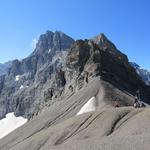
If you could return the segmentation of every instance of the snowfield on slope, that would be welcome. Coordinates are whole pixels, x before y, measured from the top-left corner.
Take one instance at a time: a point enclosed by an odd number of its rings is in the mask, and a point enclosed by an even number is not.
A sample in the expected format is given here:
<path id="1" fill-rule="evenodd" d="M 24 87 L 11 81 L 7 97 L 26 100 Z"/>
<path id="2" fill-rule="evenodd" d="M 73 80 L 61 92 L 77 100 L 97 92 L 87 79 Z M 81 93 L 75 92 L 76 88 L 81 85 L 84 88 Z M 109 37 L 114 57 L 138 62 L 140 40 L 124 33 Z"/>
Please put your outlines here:
<path id="1" fill-rule="evenodd" d="M 27 122 L 27 119 L 26 119 L 22 117 L 16 117 L 13 112 L 12 113 L 8 113 L 4 119 L 0 120 L 0 139 L 7 135 L 14 130 L 21 126 Z"/>
<path id="2" fill-rule="evenodd" d="M 93 97 L 90 99 L 89 100 L 80 110 L 77 114 L 78 115 L 80 115 L 87 112 L 94 111 L 96 110 L 96 99 L 97 98 Z"/>

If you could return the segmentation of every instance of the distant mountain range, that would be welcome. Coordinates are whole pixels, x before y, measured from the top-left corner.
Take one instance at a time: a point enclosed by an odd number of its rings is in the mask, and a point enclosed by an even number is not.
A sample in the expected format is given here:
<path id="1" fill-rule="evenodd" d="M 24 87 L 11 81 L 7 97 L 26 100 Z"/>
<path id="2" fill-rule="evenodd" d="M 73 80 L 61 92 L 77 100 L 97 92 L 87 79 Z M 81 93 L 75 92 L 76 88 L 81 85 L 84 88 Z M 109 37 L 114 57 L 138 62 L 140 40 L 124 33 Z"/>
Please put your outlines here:
<path id="1" fill-rule="evenodd" d="M 144 80 L 146 84 L 149 85 L 150 85 L 150 72 L 145 69 L 142 69 L 139 65 L 134 62 L 129 63 L 135 68 L 137 73 L 143 80 L 143 82 Z"/>

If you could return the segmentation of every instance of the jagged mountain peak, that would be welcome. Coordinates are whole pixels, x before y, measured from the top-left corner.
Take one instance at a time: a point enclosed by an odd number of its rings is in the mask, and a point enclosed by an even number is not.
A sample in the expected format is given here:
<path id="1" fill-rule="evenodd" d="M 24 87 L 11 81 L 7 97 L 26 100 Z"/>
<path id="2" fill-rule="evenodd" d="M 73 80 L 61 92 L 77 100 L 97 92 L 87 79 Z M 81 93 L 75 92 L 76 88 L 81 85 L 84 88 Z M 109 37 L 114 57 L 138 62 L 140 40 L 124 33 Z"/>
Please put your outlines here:
<path id="1" fill-rule="evenodd" d="M 58 30 L 57 30 L 53 33 L 55 34 L 59 34 L 61 36 L 69 36 L 67 35 L 62 31 Z"/>
<path id="2" fill-rule="evenodd" d="M 92 41 L 99 45 L 100 48 L 104 50 L 115 51 L 117 50 L 116 46 L 108 39 L 104 33 L 100 33 L 100 34 L 96 36 L 91 39 Z"/>
<path id="3" fill-rule="evenodd" d="M 108 40 L 108 39 L 104 33 L 100 33 L 100 34 L 94 37 L 97 41 L 101 41 L 100 40 L 104 41 Z"/>
<path id="4" fill-rule="evenodd" d="M 62 51 L 67 49 L 71 47 L 70 46 L 74 43 L 74 39 L 67 35 L 61 31 L 56 31 L 54 32 L 47 30 L 46 33 L 42 34 L 39 38 L 38 42 L 37 42 L 35 50 L 32 54 L 32 55 L 36 54 L 40 54 L 43 55 L 46 51 L 46 53 L 50 53 L 50 51 Z"/>
<path id="5" fill-rule="evenodd" d="M 43 34 L 51 34 L 49 33 L 53 34 L 57 34 L 55 33 L 60 34 L 65 34 L 66 35 L 63 31 L 59 30 L 54 31 L 48 30 Z"/>

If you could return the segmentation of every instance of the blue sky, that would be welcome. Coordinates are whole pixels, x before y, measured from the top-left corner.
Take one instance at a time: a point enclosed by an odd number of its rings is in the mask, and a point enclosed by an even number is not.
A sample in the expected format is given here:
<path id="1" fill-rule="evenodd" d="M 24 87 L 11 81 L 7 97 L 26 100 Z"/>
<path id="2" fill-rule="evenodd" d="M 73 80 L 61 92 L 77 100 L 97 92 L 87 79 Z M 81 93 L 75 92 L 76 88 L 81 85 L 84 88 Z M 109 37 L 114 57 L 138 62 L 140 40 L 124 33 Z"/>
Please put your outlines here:
<path id="1" fill-rule="evenodd" d="M 123 52 L 128 55 L 130 61 L 134 61 L 146 69 L 150 70 L 150 27 L 150 0 L 0 0 L 0 62 L 2 63 L 12 59 L 18 58 L 19 59 L 24 58 L 30 54 L 33 50 L 32 41 L 47 30 L 60 30 L 76 39 L 85 38 L 90 38 L 102 32 Z"/>

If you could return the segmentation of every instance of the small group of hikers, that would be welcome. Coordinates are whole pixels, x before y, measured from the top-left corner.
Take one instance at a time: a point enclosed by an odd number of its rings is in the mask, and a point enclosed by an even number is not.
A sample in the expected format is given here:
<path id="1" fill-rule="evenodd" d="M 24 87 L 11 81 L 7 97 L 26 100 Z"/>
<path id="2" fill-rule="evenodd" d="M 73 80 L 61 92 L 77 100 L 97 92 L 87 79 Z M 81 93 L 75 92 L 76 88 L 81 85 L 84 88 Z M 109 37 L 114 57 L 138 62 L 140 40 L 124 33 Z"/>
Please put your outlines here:
<path id="1" fill-rule="evenodd" d="M 142 103 L 138 97 L 136 97 L 134 103 L 134 108 L 142 108 L 147 106 L 143 103 L 143 101 Z"/>
<path id="2" fill-rule="evenodd" d="M 147 106 L 145 105 L 144 102 L 141 101 L 140 95 L 140 91 L 138 90 L 136 93 L 136 95 L 133 105 L 134 108 L 142 108 Z M 112 103 L 113 106 L 116 107 L 120 107 L 121 105 L 118 99 L 116 98 Z"/>
<path id="3" fill-rule="evenodd" d="M 136 108 L 142 108 L 147 106 L 141 101 L 140 102 L 140 98 L 139 100 L 137 96 L 134 101 L 133 107 Z M 113 101 L 112 105 L 116 108 L 116 107 L 120 107 L 120 104 L 118 100 L 117 99 Z"/>
<path id="4" fill-rule="evenodd" d="M 147 106 L 141 101 L 140 96 L 140 91 L 139 88 L 136 92 L 136 96 L 134 102 L 134 108 L 142 108 Z"/>
<path id="5" fill-rule="evenodd" d="M 141 91 L 137 90 L 136 95 L 137 95 L 134 101 L 133 107 L 136 108 L 142 108 L 147 106 L 141 101 L 140 100 L 140 92 Z M 89 73 L 86 71 L 84 75 L 84 78 L 87 85 L 88 83 Z M 114 100 L 112 105 L 115 107 L 120 107 L 120 105 L 117 99 Z"/>
<path id="6" fill-rule="evenodd" d="M 112 103 L 113 107 L 116 107 L 114 108 L 119 107 L 120 107 L 120 104 L 118 100 L 116 98 Z"/>

